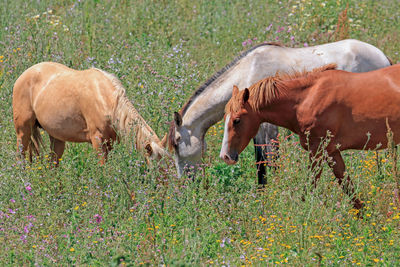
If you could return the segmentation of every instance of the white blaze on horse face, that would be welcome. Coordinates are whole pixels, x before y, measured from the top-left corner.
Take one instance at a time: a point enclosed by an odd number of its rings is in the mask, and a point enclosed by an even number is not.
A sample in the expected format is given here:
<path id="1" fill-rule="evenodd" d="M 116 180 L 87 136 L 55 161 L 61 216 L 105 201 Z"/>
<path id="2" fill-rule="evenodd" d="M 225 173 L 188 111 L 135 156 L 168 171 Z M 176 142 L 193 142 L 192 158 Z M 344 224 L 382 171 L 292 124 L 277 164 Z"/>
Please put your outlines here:
<path id="1" fill-rule="evenodd" d="M 220 158 L 223 159 L 224 159 L 224 157 L 228 152 L 228 126 L 230 119 L 230 114 L 227 114 L 225 122 L 224 130 L 224 134 L 222 143 L 220 153 Z"/>

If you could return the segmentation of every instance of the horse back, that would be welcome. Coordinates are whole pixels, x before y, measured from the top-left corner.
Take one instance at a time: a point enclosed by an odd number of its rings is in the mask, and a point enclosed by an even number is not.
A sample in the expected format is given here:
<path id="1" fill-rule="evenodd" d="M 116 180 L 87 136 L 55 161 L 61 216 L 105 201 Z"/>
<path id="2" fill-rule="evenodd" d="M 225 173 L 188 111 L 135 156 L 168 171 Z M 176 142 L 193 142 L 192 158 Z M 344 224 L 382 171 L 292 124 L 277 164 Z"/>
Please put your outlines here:
<path id="1" fill-rule="evenodd" d="M 13 98 L 14 117 L 24 113 L 34 114 L 40 124 L 51 135 L 60 139 L 79 142 L 89 141 L 90 132 L 96 131 L 96 129 L 105 132 L 110 132 L 110 135 L 114 135 L 111 130 L 111 124 L 112 110 L 115 105 L 115 100 L 114 93 L 115 89 L 111 82 L 102 72 L 92 69 L 81 71 L 74 70 L 58 63 L 44 62 L 33 66 L 25 71 L 17 80 L 14 87 Z"/>

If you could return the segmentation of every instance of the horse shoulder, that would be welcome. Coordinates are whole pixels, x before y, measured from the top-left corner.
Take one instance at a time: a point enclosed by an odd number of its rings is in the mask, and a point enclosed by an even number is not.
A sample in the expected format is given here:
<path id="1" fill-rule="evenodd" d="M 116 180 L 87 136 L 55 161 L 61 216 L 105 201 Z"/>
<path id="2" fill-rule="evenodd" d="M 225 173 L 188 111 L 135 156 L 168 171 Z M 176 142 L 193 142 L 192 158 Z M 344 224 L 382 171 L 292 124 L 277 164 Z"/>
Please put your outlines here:
<path id="1" fill-rule="evenodd" d="M 309 130 L 315 126 L 317 121 L 319 117 L 327 111 L 337 100 L 337 96 L 336 91 L 332 88 L 335 84 L 335 80 L 338 73 L 335 71 L 328 71 L 330 72 L 325 72 L 311 84 L 307 87 L 302 90 L 304 91 L 300 93 L 301 97 L 298 105 L 297 106 L 297 117 L 301 131 L 305 131 Z"/>

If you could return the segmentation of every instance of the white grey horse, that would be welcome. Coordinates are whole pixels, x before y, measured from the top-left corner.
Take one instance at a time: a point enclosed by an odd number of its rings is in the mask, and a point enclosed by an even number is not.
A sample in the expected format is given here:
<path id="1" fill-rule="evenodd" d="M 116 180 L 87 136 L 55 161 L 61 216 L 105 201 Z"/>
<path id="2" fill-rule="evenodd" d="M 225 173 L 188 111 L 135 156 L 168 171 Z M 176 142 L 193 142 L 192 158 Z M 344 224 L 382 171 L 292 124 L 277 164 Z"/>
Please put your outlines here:
<path id="1" fill-rule="evenodd" d="M 350 39 L 311 47 L 295 48 L 284 47 L 276 44 L 268 43 L 261 44 L 246 51 L 213 76 L 197 89 L 180 111 L 174 113 L 174 118 L 169 131 L 169 146 L 175 150 L 174 157 L 178 173 L 181 177 L 186 166 L 197 166 L 201 161 L 202 155 L 206 148 L 204 137 L 208 129 L 223 118 L 225 105 L 231 97 L 233 84 L 242 89 L 248 87 L 262 78 L 274 75 L 278 72 L 284 72 L 308 70 L 330 63 L 336 63 L 339 69 L 354 72 L 365 72 L 385 67 L 391 65 L 390 61 L 381 50 L 367 43 L 356 40 Z M 277 127 L 264 124 L 255 138 L 255 144 L 264 144 L 277 137 Z M 258 164 L 258 171 L 259 183 L 265 183 L 264 177 L 265 171 L 264 164 Z M 256 162 L 263 161 L 262 147 L 256 145 Z"/>

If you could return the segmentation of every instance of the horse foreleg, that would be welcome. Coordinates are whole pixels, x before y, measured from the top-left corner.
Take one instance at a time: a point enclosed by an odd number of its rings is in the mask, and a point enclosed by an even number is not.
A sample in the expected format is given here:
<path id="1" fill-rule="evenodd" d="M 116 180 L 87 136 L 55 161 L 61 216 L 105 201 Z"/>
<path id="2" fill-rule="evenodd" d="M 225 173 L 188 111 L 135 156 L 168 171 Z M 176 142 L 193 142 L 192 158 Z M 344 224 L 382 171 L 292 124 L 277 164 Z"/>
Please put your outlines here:
<path id="1" fill-rule="evenodd" d="M 99 158 L 99 161 L 100 165 L 104 165 L 107 155 L 107 151 L 104 151 L 103 144 L 104 146 L 104 141 L 101 134 L 100 133 L 96 133 L 91 136 L 91 142 L 93 147 L 96 151 Z"/>
<path id="2" fill-rule="evenodd" d="M 104 142 L 103 142 L 102 146 L 103 158 L 105 160 L 107 160 L 108 154 L 112 148 L 113 142 L 111 139 L 109 139 Z"/>
<path id="3" fill-rule="evenodd" d="M 313 174 L 314 178 L 312 182 L 314 188 L 316 188 L 318 180 L 320 179 L 323 170 L 322 165 L 322 160 L 323 162 L 322 155 L 322 151 L 311 151 L 309 155 L 309 159 L 311 164 L 311 173 Z"/>
<path id="4" fill-rule="evenodd" d="M 332 157 L 332 162 L 329 163 L 329 164 L 333 171 L 335 176 L 338 180 L 339 185 L 341 185 L 345 193 L 352 199 L 353 205 L 355 209 L 361 209 L 363 205 L 361 201 L 356 197 L 355 192 L 354 185 L 349 176 L 347 174 L 345 178 L 345 165 L 342 157 L 339 150 L 338 152 L 337 150 L 329 154 L 329 156 Z"/>
<path id="5" fill-rule="evenodd" d="M 267 180 L 265 176 L 266 172 L 266 163 L 264 162 L 264 158 L 263 156 L 264 150 L 263 148 L 256 138 L 253 139 L 254 143 L 255 155 L 257 172 L 258 180 L 258 184 L 261 185 L 265 185 L 267 182 Z"/>
<path id="6" fill-rule="evenodd" d="M 65 142 L 55 138 L 51 136 L 49 136 L 50 138 L 50 148 L 52 152 L 51 158 L 51 162 L 57 167 L 62 156 L 65 148 Z"/>
<path id="7" fill-rule="evenodd" d="M 278 135 L 278 127 L 274 125 L 267 123 L 262 123 L 258 131 L 257 135 L 253 139 L 254 143 L 256 163 L 258 180 L 258 184 L 263 185 L 267 183 L 266 174 L 266 166 L 271 167 L 276 157 L 273 153 L 277 153 L 277 145 L 273 144 L 273 140 L 276 140 Z"/>

